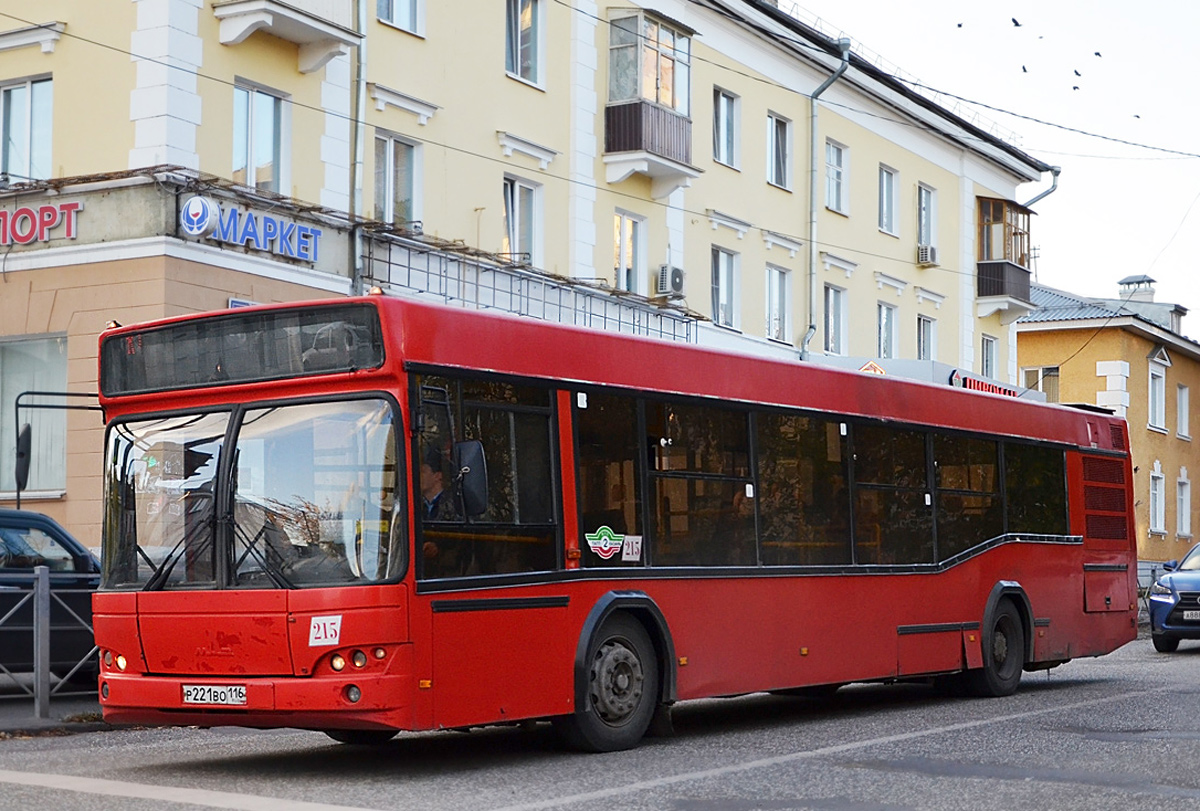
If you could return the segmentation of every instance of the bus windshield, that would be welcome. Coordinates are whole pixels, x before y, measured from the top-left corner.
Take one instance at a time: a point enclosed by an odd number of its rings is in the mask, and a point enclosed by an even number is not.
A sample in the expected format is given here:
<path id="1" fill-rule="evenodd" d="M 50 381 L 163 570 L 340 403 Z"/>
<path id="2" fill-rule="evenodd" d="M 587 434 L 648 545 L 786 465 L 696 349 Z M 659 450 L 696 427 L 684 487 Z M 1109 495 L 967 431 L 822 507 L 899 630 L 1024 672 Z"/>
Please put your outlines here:
<path id="1" fill-rule="evenodd" d="M 391 403 L 381 399 L 238 408 L 232 411 L 116 423 L 110 433 L 106 471 L 108 518 L 105 529 L 103 587 L 155 589 L 196 588 L 294 588 L 380 582 L 401 572 L 403 562 L 393 530 L 396 487 L 395 436 Z"/>

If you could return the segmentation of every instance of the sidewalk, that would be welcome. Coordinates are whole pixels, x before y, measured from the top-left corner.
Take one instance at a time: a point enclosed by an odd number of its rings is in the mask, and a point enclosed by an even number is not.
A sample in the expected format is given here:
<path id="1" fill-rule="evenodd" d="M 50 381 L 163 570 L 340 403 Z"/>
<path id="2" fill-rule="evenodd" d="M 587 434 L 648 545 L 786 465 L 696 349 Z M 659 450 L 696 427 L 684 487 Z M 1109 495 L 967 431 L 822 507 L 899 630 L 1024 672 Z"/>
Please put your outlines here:
<path id="1" fill-rule="evenodd" d="M 50 696 L 48 718 L 37 718 L 33 695 L 23 691 L 22 686 L 32 689 L 32 675 L 18 674 L 11 676 L 0 673 L 0 739 L 46 735 L 56 735 L 105 730 L 113 728 L 101 720 L 101 712 L 98 698 L 94 691 L 90 693 L 79 691 L 71 685 L 64 686 L 62 695 L 57 694 Z"/>

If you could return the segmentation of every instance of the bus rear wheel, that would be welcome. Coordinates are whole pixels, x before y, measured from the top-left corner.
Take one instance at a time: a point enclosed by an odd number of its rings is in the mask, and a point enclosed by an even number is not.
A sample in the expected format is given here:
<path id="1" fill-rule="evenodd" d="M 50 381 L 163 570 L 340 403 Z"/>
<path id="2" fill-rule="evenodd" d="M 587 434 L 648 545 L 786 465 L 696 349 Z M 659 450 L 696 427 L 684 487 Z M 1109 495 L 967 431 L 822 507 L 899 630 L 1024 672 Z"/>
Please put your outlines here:
<path id="1" fill-rule="evenodd" d="M 325 734 L 337 742 L 350 745 L 373 746 L 381 745 L 392 739 L 397 734 L 398 730 L 326 730 Z"/>
<path id="2" fill-rule="evenodd" d="M 1001 697 L 1013 694 L 1017 689 L 1024 666 L 1025 637 L 1024 628 L 1020 615 L 1011 600 L 1003 599 L 997 604 L 992 620 L 984 630 L 982 650 L 983 667 L 963 674 L 967 694 L 982 697 Z"/>
<path id="3" fill-rule="evenodd" d="M 654 647 L 644 627 L 630 615 L 618 612 L 606 620 L 588 646 L 588 679 L 585 705 L 571 715 L 556 719 L 555 726 L 570 746 L 586 751 L 599 752 L 618 751 L 636 746 L 648 729 L 658 697 L 658 664 Z"/>

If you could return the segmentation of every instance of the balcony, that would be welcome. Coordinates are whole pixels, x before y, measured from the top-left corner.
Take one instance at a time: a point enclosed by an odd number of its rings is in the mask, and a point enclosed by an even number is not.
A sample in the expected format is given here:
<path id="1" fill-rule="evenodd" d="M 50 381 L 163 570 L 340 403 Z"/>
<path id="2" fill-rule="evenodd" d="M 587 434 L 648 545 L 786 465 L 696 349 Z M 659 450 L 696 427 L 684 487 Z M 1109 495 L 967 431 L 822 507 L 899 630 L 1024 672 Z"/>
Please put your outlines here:
<path id="1" fill-rule="evenodd" d="M 691 166 L 691 120 L 667 108 L 644 100 L 610 105 L 605 109 L 605 150 L 606 180 L 610 183 L 618 183 L 637 173 L 650 177 L 652 181 L 651 195 L 657 199 L 667 197 L 676 190 L 690 185 L 691 180 L 699 176 L 701 170 Z"/>
<path id="2" fill-rule="evenodd" d="M 298 45 L 298 70 L 302 73 L 316 72 L 332 59 L 345 54 L 363 38 L 352 29 L 351 4 L 334 2 L 330 0 L 292 0 L 291 4 L 273 0 L 227 0 L 213 3 L 213 14 L 220 22 L 220 42 L 224 45 L 238 45 L 258 30 Z"/>
<path id="3" fill-rule="evenodd" d="M 1031 274 L 1027 269 L 1007 260 L 989 260 L 977 262 L 977 316 L 981 318 L 1000 313 L 1001 323 L 1007 325 L 1033 310 L 1030 286 Z"/>

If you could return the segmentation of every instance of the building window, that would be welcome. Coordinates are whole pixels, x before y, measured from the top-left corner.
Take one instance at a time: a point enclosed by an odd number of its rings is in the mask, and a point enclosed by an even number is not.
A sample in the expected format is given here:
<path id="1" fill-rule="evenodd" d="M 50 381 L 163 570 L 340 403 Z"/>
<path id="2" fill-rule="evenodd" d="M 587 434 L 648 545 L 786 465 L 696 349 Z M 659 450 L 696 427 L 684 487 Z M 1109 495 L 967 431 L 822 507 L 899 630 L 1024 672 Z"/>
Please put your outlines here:
<path id="1" fill-rule="evenodd" d="M 996 261 L 1005 260 L 1025 268 L 1029 268 L 1029 210 L 1011 201 L 979 197 L 979 261 Z"/>
<path id="2" fill-rule="evenodd" d="M 879 172 L 878 226 L 881 231 L 893 235 L 897 234 L 896 217 L 896 171 L 881 164 Z"/>
<path id="3" fill-rule="evenodd" d="M 848 213 L 848 201 L 846 191 L 846 174 L 848 167 L 848 156 L 846 147 L 831 141 L 826 141 L 826 207 L 834 211 L 844 214 Z"/>
<path id="4" fill-rule="evenodd" d="M 997 349 L 998 343 L 997 339 L 991 336 L 983 335 L 981 341 L 981 355 L 980 374 L 984 377 L 994 379 L 996 375 L 997 361 Z"/>
<path id="5" fill-rule="evenodd" d="M 887 304 L 877 303 L 877 357 L 885 359 L 895 357 L 896 317 L 896 308 Z"/>
<path id="6" fill-rule="evenodd" d="M 936 215 L 935 206 L 935 191 L 927 186 L 918 185 L 918 245 L 931 246 L 935 245 L 934 236 L 935 232 L 934 225 Z"/>
<path id="7" fill-rule="evenodd" d="M 0 90 L 0 112 L 3 142 L 0 152 L 0 172 L 19 181 L 31 179 L 48 179 L 51 175 L 52 111 L 52 80 L 46 79 L 5 86 Z"/>
<path id="8" fill-rule="evenodd" d="M 377 15 L 378 19 L 412 33 L 418 33 L 418 11 L 421 0 L 377 0 Z"/>
<path id="9" fill-rule="evenodd" d="M 824 349 L 826 353 L 840 355 L 846 353 L 845 339 L 846 293 L 843 289 L 827 285 L 824 289 L 825 313 L 824 311 L 825 329 Z"/>
<path id="10" fill-rule="evenodd" d="M 379 136 L 375 140 L 375 219 L 397 226 L 409 225 L 418 219 L 415 209 L 417 146 L 401 139 Z"/>
<path id="11" fill-rule="evenodd" d="M 613 19 L 610 30 L 609 102 L 644 99 L 673 110 L 683 116 L 690 116 L 690 33 L 662 23 L 649 16 L 639 14 Z"/>
<path id="12" fill-rule="evenodd" d="M 713 156 L 715 161 L 733 167 L 737 167 L 737 128 L 738 112 L 737 97 L 719 88 L 714 88 L 713 131 Z"/>
<path id="13" fill-rule="evenodd" d="M 782 268 L 768 265 L 766 270 L 767 278 L 767 294 L 766 311 L 767 315 L 766 332 L 768 338 L 787 343 L 790 330 L 790 313 L 789 309 L 790 291 L 790 276 L 788 271 Z"/>
<path id="14" fill-rule="evenodd" d="M 537 249 L 537 241 L 539 237 L 538 218 L 539 214 L 538 187 L 523 180 L 505 177 L 503 186 L 504 200 L 504 234 L 501 252 L 515 262 L 536 264 L 540 258 Z"/>
<path id="15" fill-rule="evenodd" d="M 0 444 L 11 451 L 16 445 L 15 399 L 19 394 L 29 391 L 65 391 L 67 387 L 67 339 L 64 335 L 54 337 L 0 342 Z M 31 425 L 31 466 L 25 491 L 60 493 L 66 490 L 66 425 L 65 412 L 60 410 L 23 410 L 20 421 Z M 0 465 L 0 490 L 11 492 L 16 490 L 14 465 Z M 29 404 L 61 405 L 61 401 L 53 399 L 27 398 Z"/>
<path id="16" fill-rule="evenodd" d="M 531 83 L 537 83 L 540 77 L 539 62 L 540 0 L 506 0 L 506 70 L 508 74 Z"/>
<path id="17" fill-rule="evenodd" d="M 1023 383 L 1025 388 L 1043 392 L 1046 396 L 1047 402 L 1055 403 L 1060 402 L 1059 385 L 1059 367 L 1054 366 L 1050 367 L 1033 367 L 1023 369 Z"/>
<path id="18" fill-rule="evenodd" d="M 617 212 L 614 216 L 614 282 L 616 289 L 629 292 L 639 293 L 643 292 L 644 244 L 644 221 L 624 212 Z"/>
<path id="19" fill-rule="evenodd" d="M 936 320 L 924 316 L 917 316 L 917 360 L 933 360 L 936 354 Z"/>
<path id="20" fill-rule="evenodd" d="M 1189 387 L 1185 385 L 1179 385 L 1177 389 L 1177 435 L 1182 438 L 1190 438 L 1190 431 L 1189 402 L 1190 398 Z"/>
<path id="21" fill-rule="evenodd" d="M 1164 495 L 1165 478 L 1161 469 L 1161 463 L 1156 460 L 1150 478 L 1150 532 L 1158 534 L 1165 534 L 1165 500 Z"/>
<path id="22" fill-rule="evenodd" d="M 1166 430 L 1165 408 L 1165 381 L 1166 367 L 1160 363 L 1153 361 L 1149 364 L 1149 427 L 1161 430 Z"/>
<path id="23" fill-rule="evenodd" d="M 770 184 L 786 189 L 790 187 L 791 160 L 790 155 L 790 134 L 791 122 L 773 113 L 768 113 L 767 140 L 767 154 L 768 158 L 767 179 Z"/>
<path id="24" fill-rule="evenodd" d="M 282 188 L 284 109 L 283 98 L 259 89 L 239 86 L 234 88 L 234 113 L 233 181 L 256 189 L 280 192 Z"/>
<path id="25" fill-rule="evenodd" d="M 736 254 L 713 246 L 712 251 L 712 317 L 715 324 L 728 327 L 735 327 L 735 294 Z"/>
<path id="26" fill-rule="evenodd" d="M 1186 467 L 1181 467 L 1180 476 L 1177 482 L 1177 535 L 1183 537 L 1191 537 L 1190 500 L 1190 484 Z"/>

